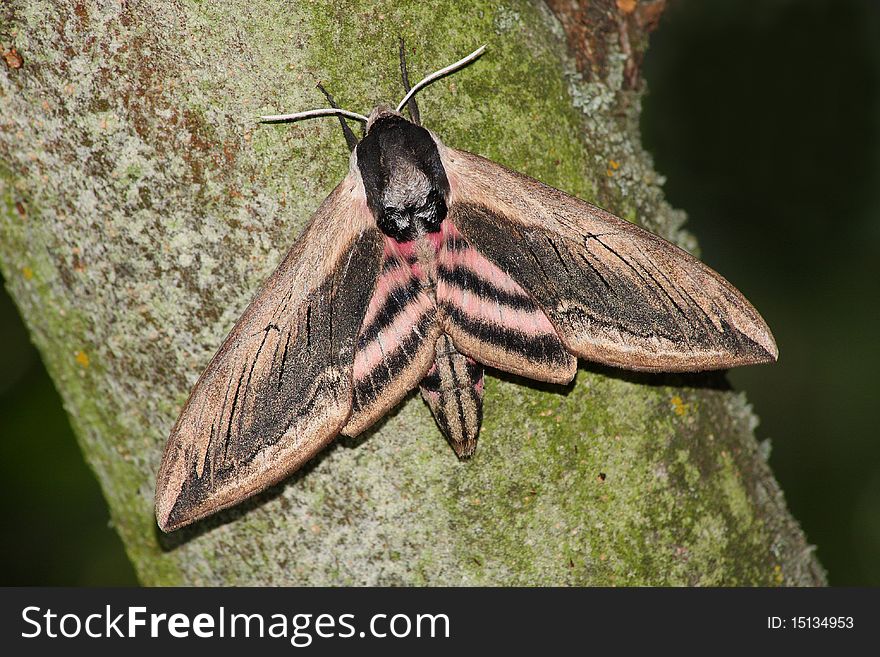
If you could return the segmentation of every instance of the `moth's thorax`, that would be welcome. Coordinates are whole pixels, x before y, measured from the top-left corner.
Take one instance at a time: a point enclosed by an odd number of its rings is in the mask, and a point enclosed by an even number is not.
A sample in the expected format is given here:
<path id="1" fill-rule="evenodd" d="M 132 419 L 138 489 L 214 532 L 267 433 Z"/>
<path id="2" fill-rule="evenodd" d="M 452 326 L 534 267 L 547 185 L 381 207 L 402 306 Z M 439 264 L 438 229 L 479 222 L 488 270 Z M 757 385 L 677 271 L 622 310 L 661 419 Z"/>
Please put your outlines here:
<path id="1" fill-rule="evenodd" d="M 357 147 L 355 160 L 362 178 L 369 208 L 381 231 L 387 236 L 399 242 L 407 242 L 429 233 L 437 232 L 446 215 L 449 185 L 435 141 L 426 129 L 412 123 L 396 112 L 380 107 L 371 112 L 367 134 Z"/>
<path id="2" fill-rule="evenodd" d="M 421 206 L 427 198 L 432 188 L 431 182 L 421 169 L 414 162 L 402 157 L 397 164 L 390 167 L 388 180 L 382 194 L 382 203 L 384 207 L 403 208 L 415 208 Z"/>

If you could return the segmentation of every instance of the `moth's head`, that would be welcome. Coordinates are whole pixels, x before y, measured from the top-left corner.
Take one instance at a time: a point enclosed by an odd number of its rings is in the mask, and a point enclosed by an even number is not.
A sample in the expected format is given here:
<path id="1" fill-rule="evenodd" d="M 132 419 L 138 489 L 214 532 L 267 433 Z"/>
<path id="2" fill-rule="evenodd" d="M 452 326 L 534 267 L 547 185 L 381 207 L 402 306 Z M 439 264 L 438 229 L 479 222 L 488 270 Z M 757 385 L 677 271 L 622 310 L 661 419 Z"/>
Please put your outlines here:
<path id="1" fill-rule="evenodd" d="M 378 105 L 367 116 L 339 108 L 331 95 L 319 86 L 333 107 L 284 115 L 262 116 L 264 122 L 286 122 L 322 116 L 334 116 L 356 120 L 365 124 L 365 136 L 359 141 L 345 121 L 341 119 L 344 135 L 351 151 L 350 170 L 360 176 L 368 206 L 382 232 L 398 241 L 408 241 L 419 235 L 436 232 L 446 215 L 450 187 L 438 149 L 438 143 L 432 134 L 416 121 L 407 120 L 401 112 L 407 105 L 413 111 L 415 94 L 431 83 L 471 63 L 485 51 L 485 45 L 457 62 L 433 73 L 409 89 L 401 42 L 401 67 L 406 94 L 395 109 L 386 105 Z"/>
<path id="2" fill-rule="evenodd" d="M 380 104 L 371 111 L 367 119 L 366 126 L 366 134 L 369 134 L 372 129 L 377 122 L 392 117 L 397 117 L 406 120 L 404 116 L 398 111 L 387 105 Z"/>

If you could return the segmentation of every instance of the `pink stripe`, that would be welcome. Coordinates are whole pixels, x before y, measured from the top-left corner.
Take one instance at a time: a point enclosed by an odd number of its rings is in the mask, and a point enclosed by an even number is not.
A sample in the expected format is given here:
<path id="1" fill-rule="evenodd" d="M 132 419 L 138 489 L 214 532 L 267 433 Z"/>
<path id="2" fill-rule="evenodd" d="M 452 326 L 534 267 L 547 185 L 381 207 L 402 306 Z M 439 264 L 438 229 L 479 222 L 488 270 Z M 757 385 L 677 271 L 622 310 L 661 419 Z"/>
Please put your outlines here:
<path id="1" fill-rule="evenodd" d="M 437 293 L 438 299 L 450 303 L 467 315 L 476 320 L 490 324 L 499 325 L 525 334 L 534 337 L 547 334 L 556 336 L 555 329 L 545 315 L 537 307 L 533 310 L 515 309 L 496 302 L 490 299 L 485 299 L 470 291 L 461 289 L 443 280 L 438 282 Z"/>
<path id="2" fill-rule="evenodd" d="M 556 331 L 544 313 L 535 305 L 533 310 L 515 309 L 487 298 L 480 297 L 474 291 L 462 289 L 441 278 L 437 285 L 437 301 L 447 301 L 469 316 L 479 321 L 499 325 L 532 336 L 547 334 L 556 336 Z M 440 255 L 441 264 L 449 268 L 457 266 L 467 268 L 475 275 L 502 291 L 525 298 L 529 298 L 528 294 L 508 275 L 472 247 L 461 250 L 444 249 Z M 468 244 L 466 240 L 450 222 L 446 221 L 441 227 L 445 235 L 460 244 Z"/>
<path id="3" fill-rule="evenodd" d="M 356 353 L 353 368 L 354 381 L 358 381 L 368 375 L 375 367 L 379 365 L 385 356 L 400 348 L 402 340 L 411 333 L 422 315 L 434 307 L 433 300 L 421 291 L 418 296 L 399 313 L 392 324 L 384 329 L 362 349 Z"/>
<path id="4" fill-rule="evenodd" d="M 402 257 L 404 261 L 414 256 L 416 249 L 416 241 L 399 242 L 391 238 L 386 238 L 385 243 L 385 252 L 386 256 L 391 255 Z"/>
<path id="5" fill-rule="evenodd" d="M 368 326 L 385 303 L 387 298 L 391 292 L 399 288 L 408 286 L 413 277 L 412 273 L 408 265 L 404 262 L 398 260 L 397 266 L 381 274 L 377 281 L 375 289 L 363 321 L 362 327 Z"/>
<path id="6" fill-rule="evenodd" d="M 438 253 L 440 250 L 444 240 L 444 235 L 442 231 L 442 224 L 448 224 L 452 225 L 448 221 L 444 221 L 441 225 L 441 231 L 433 233 L 428 233 L 425 237 L 428 242 L 432 245 L 435 253 Z"/>
<path id="7" fill-rule="evenodd" d="M 440 263 L 450 268 L 457 265 L 466 267 L 501 290 L 527 297 L 525 291 L 508 275 L 472 247 L 450 221 L 444 221 L 441 228 L 445 236 L 453 238 L 456 243 L 465 244 L 468 248 L 461 250 L 452 250 L 444 249 L 440 254 Z"/>
<path id="8" fill-rule="evenodd" d="M 375 290 L 365 315 L 362 327 L 368 326 L 386 302 L 387 298 L 391 292 L 399 288 L 408 286 L 414 277 L 422 279 L 424 275 L 418 263 L 411 266 L 407 261 L 417 255 L 416 241 L 399 242 L 387 236 L 384 241 L 383 257 L 381 265 L 382 270 L 390 263 L 392 267 L 380 275 L 377 281 Z"/>
<path id="9" fill-rule="evenodd" d="M 482 256 L 479 252 L 472 248 L 451 253 L 450 264 L 455 264 L 466 267 L 476 273 L 482 278 L 489 281 L 496 287 L 503 291 L 520 295 L 526 297 L 528 296 L 522 288 L 508 275 L 499 268 Z"/>
<path id="10" fill-rule="evenodd" d="M 453 237 L 457 239 L 463 239 L 461 234 L 458 230 L 456 226 L 452 222 L 448 220 L 444 220 L 441 224 L 441 232 L 444 237 Z"/>

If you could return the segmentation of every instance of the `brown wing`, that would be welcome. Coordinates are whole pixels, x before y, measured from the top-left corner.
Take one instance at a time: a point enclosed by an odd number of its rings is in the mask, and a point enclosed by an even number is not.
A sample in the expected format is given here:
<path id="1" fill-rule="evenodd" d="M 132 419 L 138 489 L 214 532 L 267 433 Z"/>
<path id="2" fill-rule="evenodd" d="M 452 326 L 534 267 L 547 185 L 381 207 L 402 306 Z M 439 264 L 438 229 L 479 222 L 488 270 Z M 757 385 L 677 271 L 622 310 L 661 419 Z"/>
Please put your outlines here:
<path id="1" fill-rule="evenodd" d="M 156 514 L 159 526 L 167 532 L 237 503 L 294 472 L 339 433 L 352 409 L 352 367 L 355 343 L 377 276 L 381 253 L 381 237 L 366 206 L 362 184 L 356 172 L 349 174 L 321 205 L 298 241 L 255 297 L 196 384 L 168 440 L 157 479 Z"/>
<path id="2" fill-rule="evenodd" d="M 546 314 L 569 351 L 584 359 L 635 370 L 654 371 L 699 371 L 772 361 L 777 358 L 777 348 L 766 323 L 740 292 L 714 271 L 673 244 L 599 208 L 486 159 L 438 144 L 451 189 L 449 218 L 470 244 L 521 286 Z"/>

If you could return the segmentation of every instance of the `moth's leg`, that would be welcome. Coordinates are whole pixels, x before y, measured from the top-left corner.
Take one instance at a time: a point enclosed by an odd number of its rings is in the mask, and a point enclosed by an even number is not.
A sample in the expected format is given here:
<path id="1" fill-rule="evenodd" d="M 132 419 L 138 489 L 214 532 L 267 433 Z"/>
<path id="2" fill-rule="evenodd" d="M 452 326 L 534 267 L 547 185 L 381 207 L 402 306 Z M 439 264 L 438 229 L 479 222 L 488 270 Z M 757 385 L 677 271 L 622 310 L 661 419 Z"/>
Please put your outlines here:
<path id="1" fill-rule="evenodd" d="M 350 152 L 354 150 L 359 141 L 343 117 L 339 116 L 339 120 Z M 317 83 L 317 87 L 326 97 L 332 108 L 336 109 L 340 109 L 331 94 L 325 90 L 321 83 Z"/>
<path id="2" fill-rule="evenodd" d="M 406 65 L 405 52 L 405 45 L 402 36 L 399 40 L 399 52 L 401 75 L 405 93 L 409 93 L 411 87 L 409 82 L 408 73 Z M 414 96 L 406 103 L 413 123 L 417 125 L 421 125 L 419 110 Z"/>

